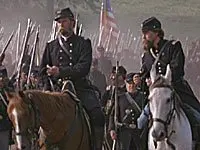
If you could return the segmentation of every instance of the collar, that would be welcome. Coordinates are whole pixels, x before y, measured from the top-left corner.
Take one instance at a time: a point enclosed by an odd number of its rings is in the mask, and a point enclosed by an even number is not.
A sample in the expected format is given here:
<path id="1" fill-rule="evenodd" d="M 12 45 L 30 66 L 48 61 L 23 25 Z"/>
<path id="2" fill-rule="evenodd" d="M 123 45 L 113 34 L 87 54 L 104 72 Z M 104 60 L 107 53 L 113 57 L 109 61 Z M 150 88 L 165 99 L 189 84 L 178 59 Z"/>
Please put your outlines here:
<path id="1" fill-rule="evenodd" d="M 136 97 L 138 95 L 138 91 L 136 89 L 135 91 L 130 93 L 131 92 L 127 92 L 133 97 Z"/>
<path id="2" fill-rule="evenodd" d="M 160 51 L 165 43 L 168 41 L 164 39 L 160 39 L 160 41 L 158 43 L 158 50 Z"/>
<path id="3" fill-rule="evenodd" d="M 65 40 L 63 41 L 67 41 L 69 37 L 66 37 L 61 34 L 61 37 Z"/>
<path id="4" fill-rule="evenodd" d="M 65 42 L 69 40 L 68 39 L 72 38 L 74 35 L 74 34 L 71 35 L 67 37 L 61 34 L 61 36 L 64 40 Z"/>

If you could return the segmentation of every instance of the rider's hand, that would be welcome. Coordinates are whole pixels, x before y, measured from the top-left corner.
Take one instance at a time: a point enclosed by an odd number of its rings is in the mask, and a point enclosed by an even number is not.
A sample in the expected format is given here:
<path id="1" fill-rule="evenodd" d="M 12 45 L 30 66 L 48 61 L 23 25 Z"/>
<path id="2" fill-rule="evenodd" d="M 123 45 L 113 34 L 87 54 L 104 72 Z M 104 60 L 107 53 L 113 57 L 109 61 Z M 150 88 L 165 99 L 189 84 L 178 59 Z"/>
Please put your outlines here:
<path id="1" fill-rule="evenodd" d="M 52 75 L 55 76 L 59 75 L 59 68 L 56 66 L 51 66 L 53 67 L 48 67 L 47 72 L 48 75 Z"/>
<path id="2" fill-rule="evenodd" d="M 152 83 L 151 79 L 149 78 L 147 79 L 146 80 L 147 86 L 150 86 Z"/>
<path id="3" fill-rule="evenodd" d="M 112 139 L 112 140 L 116 140 L 117 139 L 117 135 L 115 131 L 113 130 L 110 131 L 110 135 Z"/>

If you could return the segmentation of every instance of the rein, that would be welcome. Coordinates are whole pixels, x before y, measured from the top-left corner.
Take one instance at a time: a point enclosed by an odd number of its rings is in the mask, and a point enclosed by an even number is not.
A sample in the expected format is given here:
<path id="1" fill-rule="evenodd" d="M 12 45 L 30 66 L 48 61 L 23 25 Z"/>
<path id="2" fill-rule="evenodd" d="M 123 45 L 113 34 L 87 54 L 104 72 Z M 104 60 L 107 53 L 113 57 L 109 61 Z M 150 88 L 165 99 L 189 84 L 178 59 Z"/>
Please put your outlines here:
<path id="1" fill-rule="evenodd" d="M 28 105 L 28 109 L 30 114 L 33 115 L 33 124 L 30 125 L 27 130 L 26 130 L 22 132 L 15 132 L 15 135 L 22 136 L 28 136 L 31 140 L 31 150 L 35 150 L 40 149 L 39 146 L 38 142 L 39 136 L 38 132 L 40 125 L 40 113 L 38 108 L 32 101 L 31 94 L 27 94 L 29 95 L 25 98 L 30 102 L 25 102 L 24 100 L 24 103 Z"/>
<path id="2" fill-rule="evenodd" d="M 175 106 L 176 106 L 176 93 L 173 88 L 169 85 L 165 85 L 162 87 L 166 87 L 171 89 L 172 91 L 170 99 L 171 104 L 171 108 L 168 114 L 167 115 L 167 119 L 165 120 L 158 118 L 151 118 L 152 122 L 153 125 L 153 122 L 158 122 L 164 125 L 165 130 L 166 134 L 166 140 L 167 144 L 171 147 L 172 150 L 176 150 L 176 148 L 174 144 L 169 140 L 173 133 L 174 135 L 175 131 L 173 129 L 169 134 L 168 128 L 175 114 L 175 112 L 177 112 L 178 111 Z M 157 147 L 157 144 L 155 140 L 154 142 L 154 146 Z M 156 86 L 152 88 L 150 89 L 152 89 L 156 87 Z M 163 86 L 158 86 L 161 87 Z"/>

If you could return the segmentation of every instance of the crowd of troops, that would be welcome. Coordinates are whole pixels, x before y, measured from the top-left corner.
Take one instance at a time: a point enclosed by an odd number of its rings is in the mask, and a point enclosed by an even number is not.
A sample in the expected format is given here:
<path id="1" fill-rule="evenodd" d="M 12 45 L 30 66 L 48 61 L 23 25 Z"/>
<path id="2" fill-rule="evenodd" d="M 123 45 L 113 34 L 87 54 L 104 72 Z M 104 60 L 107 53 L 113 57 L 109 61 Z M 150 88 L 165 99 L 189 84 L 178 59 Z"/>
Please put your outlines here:
<path id="1" fill-rule="evenodd" d="M 128 68 L 127 70 L 126 65 L 132 66 L 138 66 L 139 61 L 135 57 L 136 63 L 131 58 L 127 49 L 120 61 L 120 65 L 117 64 L 106 55 L 104 47 L 99 45 L 97 48 L 98 56 L 92 57 L 92 50 L 91 41 L 73 33 L 74 23 L 74 16 L 70 9 L 67 8 L 57 12 L 55 20 L 61 26 L 60 35 L 57 39 L 47 43 L 45 48 L 40 66 L 36 66 L 32 69 L 30 78 L 31 80 L 31 89 L 54 91 L 60 91 L 64 81 L 71 80 L 75 87 L 75 92 L 89 115 L 93 129 L 93 134 L 95 141 L 95 150 L 102 150 L 102 144 L 105 149 L 111 149 L 113 145 L 119 150 L 130 150 L 134 149 L 139 150 L 147 149 L 148 122 L 150 117 L 150 112 L 148 104 L 148 87 L 151 83 L 149 71 L 157 56 L 161 58 L 156 65 L 156 70 L 159 75 L 165 75 L 167 64 L 169 64 L 172 71 L 172 84 L 177 93 L 179 94 L 186 105 L 185 111 L 192 125 L 198 124 L 200 120 L 193 116 L 199 116 L 200 109 L 200 105 L 192 90 L 187 82 L 184 78 L 184 68 L 185 58 L 180 41 L 168 40 L 164 40 L 164 33 L 162 29 L 160 21 L 154 17 L 149 18 L 142 23 L 142 28 L 144 51 L 141 60 L 142 64 L 140 69 Z M 7 150 L 12 138 L 11 133 L 12 128 L 6 112 L 7 103 L 5 93 L 6 90 L 13 91 L 16 87 L 16 79 L 14 74 L 10 79 L 4 63 L 5 53 L 0 57 L 0 95 L 1 99 L 0 104 L 0 149 Z M 189 52 L 186 58 L 186 70 L 191 73 L 187 75 L 191 83 L 199 89 L 198 85 L 200 78 L 198 70 L 199 58 L 199 53 L 195 43 Z M 26 84 L 30 58 L 27 55 L 28 59 L 24 59 L 24 63 L 21 74 L 21 83 L 25 91 L 27 88 Z M 198 135 L 192 139 L 199 142 Z M 192 128 L 194 133 L 199 130 Z"/>

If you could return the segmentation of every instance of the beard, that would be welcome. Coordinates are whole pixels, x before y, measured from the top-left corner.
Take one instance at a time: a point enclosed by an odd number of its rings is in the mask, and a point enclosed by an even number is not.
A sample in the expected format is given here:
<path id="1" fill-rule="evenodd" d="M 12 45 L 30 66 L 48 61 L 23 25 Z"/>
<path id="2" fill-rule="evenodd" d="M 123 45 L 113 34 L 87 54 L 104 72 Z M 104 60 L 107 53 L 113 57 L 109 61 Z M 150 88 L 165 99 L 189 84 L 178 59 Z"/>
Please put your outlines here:
<path id="1" fill-rule="evenodd" d="M 60 32 L 63 36 L 67 37 L 71 35 L 72 35 L 73 31 L 73 29 L 71 28 L 66 29 L 62 28 L 61 27 Z"/>
<path id="2" fill-rule="evenodd" d="M 145 40 L 143 42 L 143 47 L 145 51 L 149 51 L 150 49 L 154 47 L 154 41 L 152 40 L 153 41 Z"/>

